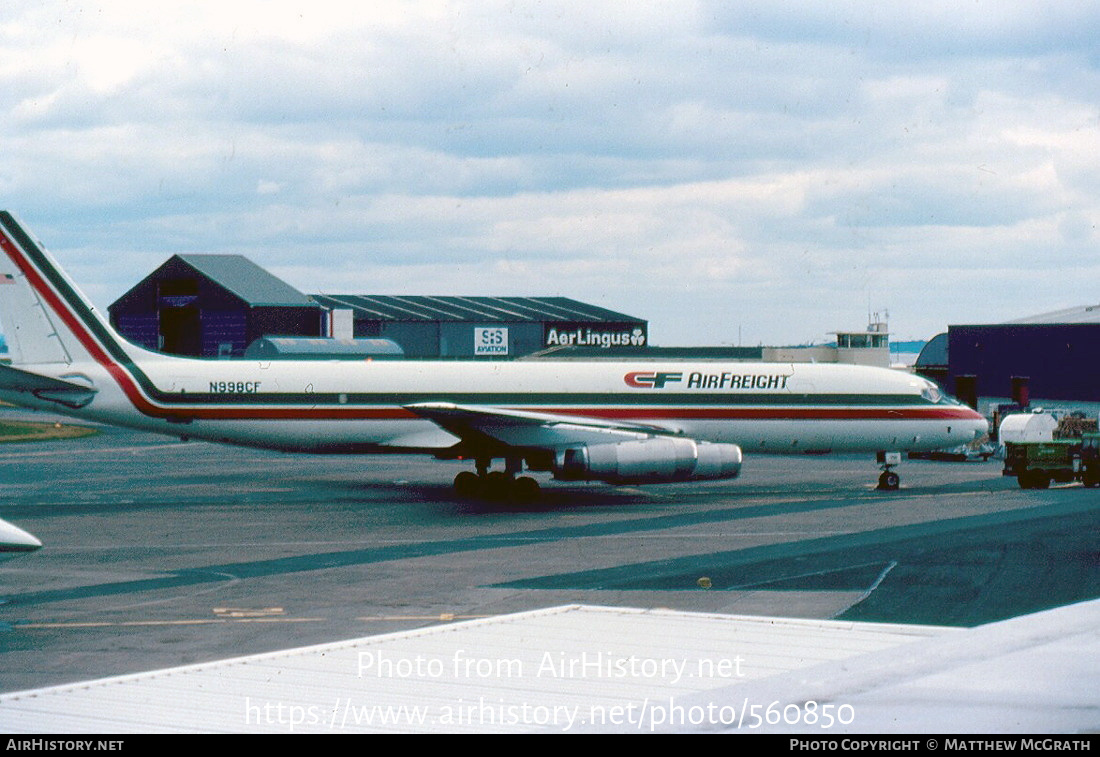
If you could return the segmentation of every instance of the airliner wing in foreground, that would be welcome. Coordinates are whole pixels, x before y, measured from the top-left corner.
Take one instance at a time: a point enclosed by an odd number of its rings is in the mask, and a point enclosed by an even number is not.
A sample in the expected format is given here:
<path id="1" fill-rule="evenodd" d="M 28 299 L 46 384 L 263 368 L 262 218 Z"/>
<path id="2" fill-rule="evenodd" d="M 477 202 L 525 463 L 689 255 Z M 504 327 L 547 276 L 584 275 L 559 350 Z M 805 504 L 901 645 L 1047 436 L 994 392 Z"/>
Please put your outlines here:
<path id="1" fill-rule="evenodd" d="M 204 360 L 163 355 L 125 342 L 11 214 L 0 211 L 0 317 L 14 365 L 0 371 L 0 400 L 172 436 L 297 452 L 328 453 L 420 452 L 443 458 L 474 459 L 477 472 L 463 472 L 454 481 L 461 493 L 530 498 L 539 485 L 522 470 L 549 472 L 557 479 L 641 483 L 734 478 L 740 473 L 742 450 L 775 453 L 841 451 L 894 452 L 937 449 L 966 443 L 987 432 L 986 420 L 922 378 L 886 369 L 839 365 L 701 362 L 601 361 L 306 361 Z M 898 480 L 889 456 L 879 486 L 896 489 Z M 504 460 L 504 470 L 489 472 L 494 460 Z"/>
<path id="2" fill-rule="evenodd" d="M 34 552 L 42 547 L 42 543 L 34 536 L 20 528 L 4 520 L 0 520 L 0 560 L 5 560 Z"/>

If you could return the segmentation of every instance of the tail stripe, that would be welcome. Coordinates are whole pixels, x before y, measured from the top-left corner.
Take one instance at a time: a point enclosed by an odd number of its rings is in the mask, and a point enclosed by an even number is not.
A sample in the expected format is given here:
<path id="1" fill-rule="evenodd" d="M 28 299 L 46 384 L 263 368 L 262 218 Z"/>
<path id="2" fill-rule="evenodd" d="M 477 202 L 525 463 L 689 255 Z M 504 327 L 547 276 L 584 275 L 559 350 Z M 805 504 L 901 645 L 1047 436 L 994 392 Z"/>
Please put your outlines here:
<path id="1" fill-rule="evenodd" d="M 109 372 L 137 408 L 146 414 L 163 415 L 139 389 L 134 380 L 155 392 L 155 388 L 146 376 L 138 370 L 129 357 L 68 283 L 49 262 L 43 253 L 18 225 L 9 213 L 2 212 L 0 218 L 8 234 L 0 234 L 0 245 L 25 276 L 36 292 L 60 318 L 94 360 Z M 53 280 L 47 283 L 43 274 Z M 74 310 L 83 312 L 74 315 Z M 11 237 L 18 241 L 18 247 Z"/>

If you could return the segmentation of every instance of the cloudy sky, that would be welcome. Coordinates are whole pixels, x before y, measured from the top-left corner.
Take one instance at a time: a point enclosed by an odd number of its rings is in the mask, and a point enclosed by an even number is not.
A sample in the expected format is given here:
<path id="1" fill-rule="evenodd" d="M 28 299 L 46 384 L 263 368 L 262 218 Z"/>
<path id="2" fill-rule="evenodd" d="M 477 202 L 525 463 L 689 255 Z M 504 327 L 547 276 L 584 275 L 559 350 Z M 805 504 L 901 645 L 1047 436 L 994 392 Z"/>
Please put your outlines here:
<path id="1" fill-rule="evenodd" d="M 365 2 L 227 0 L 222 2 L 7 0 L 0 11 L 0 205 L 20 216 L 102 308 L 175 252 L 243 253 L 303 291 L 328 293 L 558 295 L 572 297 L 648 319 L 654 344 L 785 344 L 824 341 L 829 330 L 863 328 L 869 311 L 886 311 L 895 339 L 928 338 L 954 323 L 985 323 L 1100 301 L 1100 5 L 1090 0 L 877 2 Z"/>

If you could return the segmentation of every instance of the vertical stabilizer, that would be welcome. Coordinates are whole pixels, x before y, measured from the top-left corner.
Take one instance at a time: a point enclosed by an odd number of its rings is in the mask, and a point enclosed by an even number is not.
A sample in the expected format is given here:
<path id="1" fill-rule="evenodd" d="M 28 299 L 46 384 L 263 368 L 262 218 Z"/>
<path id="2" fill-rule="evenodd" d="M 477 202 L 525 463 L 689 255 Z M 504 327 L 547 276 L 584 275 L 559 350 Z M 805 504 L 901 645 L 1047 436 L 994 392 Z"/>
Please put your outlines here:
<path id="1" fill-rule="evenodd" d="M 89 336 L 98 333 L 100 344 L 114 333 L 65 275 L 47 251 L 30 236 L 10 213 L 0 210 L 0 245 L 3 253 L 0 257 L 0 330 L 5 335 L 13 365 L 69 364 L 88 358 Z"/>
<path id="2" fill-rule="evenodd" d="M 54 324 L 43 303 L 20 272 L 13 272 L 3 265 L 6 259 L 0 262 L 0 267 L 5 269 L 0 274 L 0 330 L 4 334 L 12 362 L 17 365 L 24 365 L 48 363 L 72 363 L 72 357 L 65 348 Z"/>

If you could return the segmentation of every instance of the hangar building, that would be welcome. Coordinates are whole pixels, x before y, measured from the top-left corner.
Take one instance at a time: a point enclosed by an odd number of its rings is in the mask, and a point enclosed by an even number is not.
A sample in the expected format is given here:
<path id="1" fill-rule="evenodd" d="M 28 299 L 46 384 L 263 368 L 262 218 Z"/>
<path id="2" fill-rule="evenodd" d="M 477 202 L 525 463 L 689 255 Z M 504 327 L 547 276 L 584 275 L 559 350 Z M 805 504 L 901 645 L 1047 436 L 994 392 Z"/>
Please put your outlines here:
<path id="1" fill-rule="evenodd" d="M 249 345 L 264 337 L 338 337 L 362 344 L 362 354 L 377 354 L 379 339 L 392 340 L 408 358 L 463 358 L 510 359 L 556 347 L 644 350 L 647 345 L 647 321 L 564 297 L 473 297 L 439 296 L 306 295 L 240 255 L 175 255 L 108 307 L 111 323 L 126 339 L 150 349 L 173 354 L 207 357 L 243 357 Z M 282 357 L 294 357 L 295 343 L 316 353 L 315 339 L 280 341 Z M 338 352 L 354 357 L 354 350 L 342 349 Z"/>
<path id="2" fill-rule="evenodd" d="M 123 295 L 108 308 L 111 323 L 124 338 L 148 349 L 179 355 L 213 357 L 240 356 L 251 342 L 266 335 L 316 337 L 322 334 L 323 311 L 317 303 L 242 255 L 175 255 Z"/>
<path id="3" fill-rule="evenodd" d="M 648 323 L 637 318 L 562 297 L 503 297 L 312 295 L 313 300 L 330 310 L 350 309 L 353 315 L 355 337 L 378 337 L 390 339 L 402 346 L 409 357 L 516 357 L 559 346 L 589 346 L 600 350 L 615 347 L 645 348 Z"/>
<path id="4" fill-rule="evenodd" d="M 1068 309 L 994 325 L 954 325 L 926 345 L 915 366 L 918 373 L 940 381 L 950 391 L 963 399 L 971 395 L 985 405 L 1011 401 L 1026 405 L 1030 401 L 1100 403 L 1100 305 Z"/>

